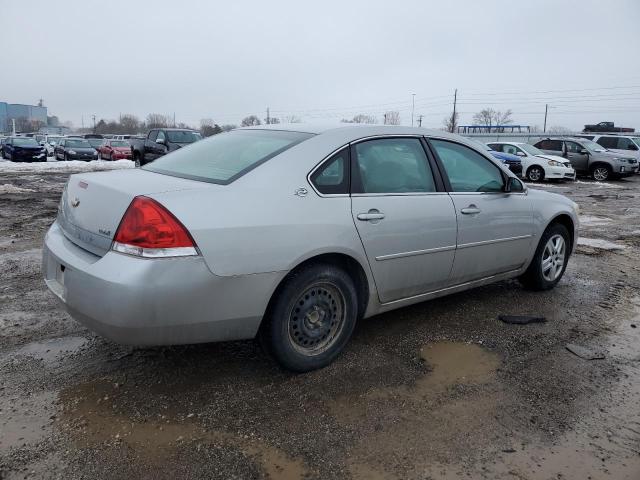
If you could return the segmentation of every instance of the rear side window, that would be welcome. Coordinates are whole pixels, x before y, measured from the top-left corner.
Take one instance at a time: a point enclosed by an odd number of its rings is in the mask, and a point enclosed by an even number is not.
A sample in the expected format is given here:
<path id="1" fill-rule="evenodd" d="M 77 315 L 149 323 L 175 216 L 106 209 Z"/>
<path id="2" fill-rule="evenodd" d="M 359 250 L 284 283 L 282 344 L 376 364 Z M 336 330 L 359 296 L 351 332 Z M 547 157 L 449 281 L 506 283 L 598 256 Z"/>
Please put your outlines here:
<path id="1" fill-rule="evenodd" d="M 406 193 L 435 192 L 436 188 L 431 169 L 425 152 L 420 140 L 416 138 L 384 138 L 357 143 L 354 147 L 355 157 L 355 167 L 353 193 Z"/>
<path id="2" fill-rule="evenodd" d="M 465 146 L 453 142 L 441 140 L 430 140 L 430 141 L 443 165 L 450 182 L 453 192 L 502 192 L 504 183 L 501 171 L 497 165 L 475 151 Z"/>
<path id="3" fill-rule="evenodd" d="M 229 184 L 252 169 L 314 135 L 309 133 L 268 130 L 235 130 L 230 132 L 218 134 L 179 149 L 166 155 L 143 167 L 146 170 L 189 179 L 221 184 Z"/>
<path id="4" fill-rule="evenodd" d="M 323 194 L 349 194 L 349 151 L 347 147 L 335 154 L 311 175 L 311 182 L 318 191 Z"/>
<path id="5" fill-rule="evenodd" d="M 598 144 L 606 148 L 618 148 L 617 143 L 618 145 L 618 138 L 616 137 L 600 137 L 597 141 Z"/>
<path id="6" fill-rule="evenodd" d="M 558 140 L 554 140 L 548 139 L 547 140 L 543 140 L 534 145 L 536 146 L 536 147 L 542 150 L 561 151 L 562 151 L 562 141 Z"/>

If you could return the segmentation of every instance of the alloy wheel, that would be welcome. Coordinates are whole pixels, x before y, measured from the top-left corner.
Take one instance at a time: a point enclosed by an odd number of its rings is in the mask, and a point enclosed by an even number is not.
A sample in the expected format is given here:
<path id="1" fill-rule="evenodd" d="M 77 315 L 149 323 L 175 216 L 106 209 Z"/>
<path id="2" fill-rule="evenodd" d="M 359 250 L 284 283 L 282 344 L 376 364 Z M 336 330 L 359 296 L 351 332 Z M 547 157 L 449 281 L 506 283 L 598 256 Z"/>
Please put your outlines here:
<path id="1" fill-rule="evenodd" d="M 539 181 L 542 177 L 542 173 L 541 169 L 537 167 L 534 167 L 529 170 L 528 175 L 528 176 L 530 180 L 535 182 Z"/>
<path id="2" fill-rule="evenodd" d="M 297 298 L 290 311 L 288 327 L 289 337 L 292 346 L 299 352 L 308 356 L 320 354 L 330 348 L 339 337 L 345 323 L 346 310 L 344 297 L 340 290 L 333 283 L 322 282 L 311 285 Z"/>
<path id="3" fill-rule="evenodd" d="M 561 234 L 554 234 L 547 242 L 543 252 L 541 266 L 542 274 L 545 280 L 552 282 L 558 278 L 562 272 L 566 258 L 566 243 Z"/>
<path id="4" fill-rule="evenodd" d="M 593 171 L 593 176 L 594 180 L 599 181 L 603 181 L 607 180 L 609 176 L 609 172 L 608 168 L 604 167 L 596 167 Z"/>

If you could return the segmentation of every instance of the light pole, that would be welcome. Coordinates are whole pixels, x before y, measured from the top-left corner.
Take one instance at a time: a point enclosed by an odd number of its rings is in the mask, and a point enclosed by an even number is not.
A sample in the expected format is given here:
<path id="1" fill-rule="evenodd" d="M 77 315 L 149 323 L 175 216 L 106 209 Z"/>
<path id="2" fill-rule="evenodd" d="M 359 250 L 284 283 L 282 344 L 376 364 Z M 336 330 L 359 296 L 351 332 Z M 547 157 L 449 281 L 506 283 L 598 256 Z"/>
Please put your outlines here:
<path id="1" fill-rule="evenodd" d="M 415 93 L 412 93 L 412 105 L 411 122 L 411 126 L 414 126 L 414 119 L 415 101 Z"/>
<path id="2" fill-rule="evenodd" d="M 547 122 L 548 110 L 556 107 L 551 106 L 547 105 L 549 104 L 545 104 L 545 113 L 544 120 L 543 133 L 546 133 Z"/>

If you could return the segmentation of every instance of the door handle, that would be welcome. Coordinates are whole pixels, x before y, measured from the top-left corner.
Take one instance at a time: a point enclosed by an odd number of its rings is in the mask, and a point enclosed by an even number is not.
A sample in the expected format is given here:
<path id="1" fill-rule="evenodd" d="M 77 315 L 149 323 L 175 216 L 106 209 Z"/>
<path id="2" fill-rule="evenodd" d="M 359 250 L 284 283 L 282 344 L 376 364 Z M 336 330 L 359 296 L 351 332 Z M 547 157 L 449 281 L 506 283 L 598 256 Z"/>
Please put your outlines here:
<path id="1" fill-rule="evenodd" d="M 464 214 L 477 214 L 481 212 L 481 211 L 476 205 L 472 204 L 465 208 L 463 208 L 461 209 L 461 213 Z"/>
<path id="2" fill-rule="evenodd" d="M 371 209 L 368 213 L 361 213 L 357 215 L 358 220 L 365 221 L 370 221 L 381 220 L 385 218 L 384 214 L 376 210 Z"/>

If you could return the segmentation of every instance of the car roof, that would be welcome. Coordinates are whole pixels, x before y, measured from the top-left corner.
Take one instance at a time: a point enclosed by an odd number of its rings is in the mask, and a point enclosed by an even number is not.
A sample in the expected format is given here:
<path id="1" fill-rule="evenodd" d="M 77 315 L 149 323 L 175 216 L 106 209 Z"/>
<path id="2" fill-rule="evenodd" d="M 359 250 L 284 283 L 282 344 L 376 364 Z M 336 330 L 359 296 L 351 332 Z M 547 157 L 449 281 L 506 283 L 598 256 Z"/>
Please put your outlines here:
<path id="1" fill-rule="evenodd" d="M 420 127 L 414 127 L 395 125 L 365 124 L 351 124 L 347 123 L 335 124 L 295 123 L 293 124 L 281 124 L 263 125 L 239 128 L 238 130 L 274 130 L 307 133 L 319 135 L 326 133 L 339 131 L 345 134 L 353 134 L 354 138 L 359 137 L 382 135 L 419 135 L 434 136 L 455 139 L 465 138 L 442 130 L 428 129 Z"/>

